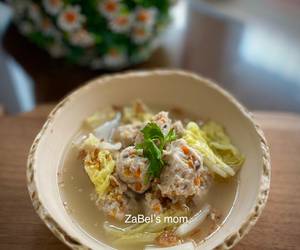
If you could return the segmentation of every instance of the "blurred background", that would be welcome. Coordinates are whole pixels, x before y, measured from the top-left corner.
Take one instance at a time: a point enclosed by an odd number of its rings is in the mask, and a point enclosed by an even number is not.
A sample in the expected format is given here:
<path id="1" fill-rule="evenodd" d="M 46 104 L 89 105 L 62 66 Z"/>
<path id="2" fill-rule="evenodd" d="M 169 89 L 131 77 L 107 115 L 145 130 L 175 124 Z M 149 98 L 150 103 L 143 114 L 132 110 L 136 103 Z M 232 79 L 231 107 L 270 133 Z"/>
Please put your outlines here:
<path id="1" fill-rule="evenodd" d="M 72 63 L 64 58 L 55 58 L 51 56 L 40 46 L 20 33 L 20 23 L 13 21 L 13 16 L 18 17 L 18 9 L 12 9 L 8 4 L 14 1 L 0 1 L 0 105 L 2 110 L 9 115 L 32 110 L 39 104 L 56 102 L 86 81 L 102 74 L 109 74 L 113 71 L 136 70 L 162 68 L 177 68 L 192 71 L 217 81 L 221 86 L 229 91 L 251 110 L 274 110 L 300 113 L 300 0 L 177 0 L 170 9 L 170 23 L 160 32 L 155 49 L 144 62 L 134 63 L 118 68 L 101 67 L 97 69 Z M 43 4 L 60 2 L 53 0 L 47 1 L 34 1 Z M 150 16 L 144 15 L 141 20 L 145 20 Z M 72 20 L 73 16 L 68 16 L 68 20 Z"/>

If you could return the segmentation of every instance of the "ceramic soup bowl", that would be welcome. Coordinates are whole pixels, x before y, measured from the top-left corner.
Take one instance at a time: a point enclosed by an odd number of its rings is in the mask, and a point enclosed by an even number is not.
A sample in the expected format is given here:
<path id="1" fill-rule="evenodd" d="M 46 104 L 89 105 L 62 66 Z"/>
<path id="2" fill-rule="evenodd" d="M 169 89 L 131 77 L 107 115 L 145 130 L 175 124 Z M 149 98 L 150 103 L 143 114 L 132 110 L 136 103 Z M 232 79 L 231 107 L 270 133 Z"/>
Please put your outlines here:
<path id="1" fill-rule="evenodd" d="M 63 203 L 60 197 L 57 175 L 64 152 L 73 135 L 79 130 L 83 120 L 94 112 L 109 105 L 124 105 L 129 103 L 133 100 L 139 98 L 150 106 L 156 106 L 168 108 L 179 107 L 202 118 L 209 118 L 224 125 L 233 142 L 247 158 L 238 174 L 239 182 L 238 193 L 230 214 L 219 230 L 206 240 L 199 244 L 195 249 L 229 249 L 242 239 L 258 219 L 266 203 L 269 191 L 270 179 L 270 164 L 269 151 L 263 133 L 259 127 L 253 120 L 251 114 L 229 94 L 214 83 L 209 80 L 190 73 L 174 70 L 158 70 L 154 71 L 135 72 L 101 77 L 89 82 L 72 93 L 59 103 L 50 114 L 46 122 L 34 141 L 29 154 L 27 169 L 28 187 L 34 208 L 46 225 L 60 240 L 73 249 L 111 249 L 106 244 L 97 241 L 81 230 L 73 221 L 64 208 Z M 171 249 L 180 249 L 179 245 Z"/>

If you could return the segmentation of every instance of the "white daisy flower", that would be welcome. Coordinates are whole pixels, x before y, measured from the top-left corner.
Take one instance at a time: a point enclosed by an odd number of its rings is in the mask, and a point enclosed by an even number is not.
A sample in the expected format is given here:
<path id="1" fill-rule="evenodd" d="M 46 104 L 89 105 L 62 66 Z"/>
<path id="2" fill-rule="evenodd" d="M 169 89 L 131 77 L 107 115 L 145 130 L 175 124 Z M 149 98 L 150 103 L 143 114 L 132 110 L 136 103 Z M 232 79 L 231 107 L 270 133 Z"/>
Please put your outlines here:
<path id="1" fill-rule="evenodd" d="M 58 26 L 62 29 L 66 31 L 71 32 L 81 28 L 82 23 L 85 19 L 85 18 L 80 12 L 80 7 L 78 6 L 72 6 L 68 5 L 59 15 L 58 20 Z"/>
<path id="2" fill-rule="evenodd" d="M 28 9 L 28 14 L 31 20 L 35 23 L 39 23 L 41 21 L 42 17 L 41 13 L 40 8 L 37 4 L 34 3 L 30 4 L 30 5 Z"/>
<path id="3" fill-rule="evenodd" d="M 84 47 L 84 48 L 92 46 L 95 42 L 94 38 L 91 33 L 84 29 L 81 29 L 79 30 L 69 34 L 70 42 L 72 44 L 78 46 Z"/>
<path id="4" fill-rule="evenodd" d="M 131 37 L 133 41 L 137 44 L 141 44 L 145 42 L 152 36 L 152 32 L 151 29 L 144 27 L 138 26 L 134 26 L 132 30 Z"/>
<path id="5" fill-rule="evenodd" d="M 113 18 L 112 17 L 118 14 L 121 6 L 120 4 L 120 0 L 104 0 L 99 2 L 98 8 L 101 14 L 102 13 L 105 17 L 109 18 Z"/>
<path id="6" fill-rule="evenodd" d="M 51 20 L 49 20 L 51 19 L 46 17 L 42 19 L 42 22 L 41 20 L 39 27 L 40 25 L 40 29 L 45 35 L 54 36 L 57 31 L 54 26 Z"/>
<path id="7" fill-rule="evenodd" d="M 63 6 L 63 1 L 61 0 L 43 0 L 43 2 L 42 3 L 47 13 L 52 14 L 50 15 L 55 15 L 59 13 Z"/>
<path id="8" fill-rule="evenodd" d="M 112 31 L 119 33 L 124 33 L 130 30 L 132 23 L 133 20 L 131 15 L 125 14 L 127 15 L 121 14 L 123 15 L 119 15 L 113 18 L 112 19 L 109 24 L 110 27 Z"/>
<path id="9" fill-rule="evenodd" d="M 157 13 L 157 9 L 155 8 L 148 8 L 138 7 L 135 12 L 135 16 L 136 24 L 143 26 L 152 27 L 155 22 L 156 15 Z"/>
<path id="10" fill-rule="evenodd" d="M 104 57 L 103 59 L 104 65 L 109 66 L 107 67 L 112 67 L 117 68 L 121 67 L 125 65 L 127 61 L 127 57 L 124 52 L 120 49 L 116 48 L 110 48 L 107 53 Z"/>

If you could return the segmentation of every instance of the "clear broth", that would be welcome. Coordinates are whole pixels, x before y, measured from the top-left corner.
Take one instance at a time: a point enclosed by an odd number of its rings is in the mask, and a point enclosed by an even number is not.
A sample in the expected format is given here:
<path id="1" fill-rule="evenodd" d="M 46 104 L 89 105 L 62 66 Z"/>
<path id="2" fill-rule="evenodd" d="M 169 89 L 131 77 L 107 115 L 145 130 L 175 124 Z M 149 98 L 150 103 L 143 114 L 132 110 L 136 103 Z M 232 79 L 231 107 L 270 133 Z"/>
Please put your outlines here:
<path id="1" fill-rule="evenodd" d="M 66 149 L 64 156 L 62 160 L 59 175 L 59 185 L 61 197 L 66 210 L 76 224 L 91 237 L 118 249 L 124 250 L 135 249 L 143 249 L 145 245 L 124 246 L 120 247 L 113 244 L 113 239 L 106 234 L 103 227 L 103 222 L 108 221 L 114 225 L 122 227 L 128 226 L 128 224 L 118 222 L 104 215 L 97 207 L 94 200 L 92 198 L 95 194 L 94 186 L 93 186 L 84 170 L 83 163 L 78 158 L 78 150 L 70 143 Z M 235 199 L 237 195 L 239 179 L 238 180 L 238 175 L 226 181 L 215 181 L 204 199 L 192 209 L 192 213 L 196 213 L 204 203 L 210 204 L 217 212 L 221 216 L 217 225 L 208 217 L 199 228 L 192 236 L 188 237 L 198 243 L 209 237 L 219 229 L 226 220 L 234 204 Z M 86 132 L 82 130 L 73 138 L 78 138 L 82 134 Z M 179 115 L 173 114 L 173 117 L 179 118 Z"/>

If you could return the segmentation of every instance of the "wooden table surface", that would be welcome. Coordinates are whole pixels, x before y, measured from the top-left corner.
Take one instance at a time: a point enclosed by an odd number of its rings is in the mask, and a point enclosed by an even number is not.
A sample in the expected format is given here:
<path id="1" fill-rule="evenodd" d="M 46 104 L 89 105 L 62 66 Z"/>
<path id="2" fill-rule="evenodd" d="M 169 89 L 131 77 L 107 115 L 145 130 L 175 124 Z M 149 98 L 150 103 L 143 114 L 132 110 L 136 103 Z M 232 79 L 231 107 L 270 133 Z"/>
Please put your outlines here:
<path id="1" fill-rule="evenodd" d="M 264 130 L 271 149 L 272 167 L 272 177 L 270 197 L 264 212 L 256 225 L 250 232 L 234 249 L 238 250 L 255 250 L 259 249 L 272 250 L 282 250 L 299 249 L 300 245 L 300 129 L 300 116 L 286 113 L 276 113 L 258 112 L 254 115 Z M 56 249 L 67 249 L 46 227 L 35 213 L 27 192 L 25 176 L 26 159 L 29 148 L 35 136 L 41 127 L 48 113 L 52 106 L 43 106 L 30 113 L 14 117 L 0 116 L 0 198 L 1 202 L 0 209 L 0 249 Z"/>

